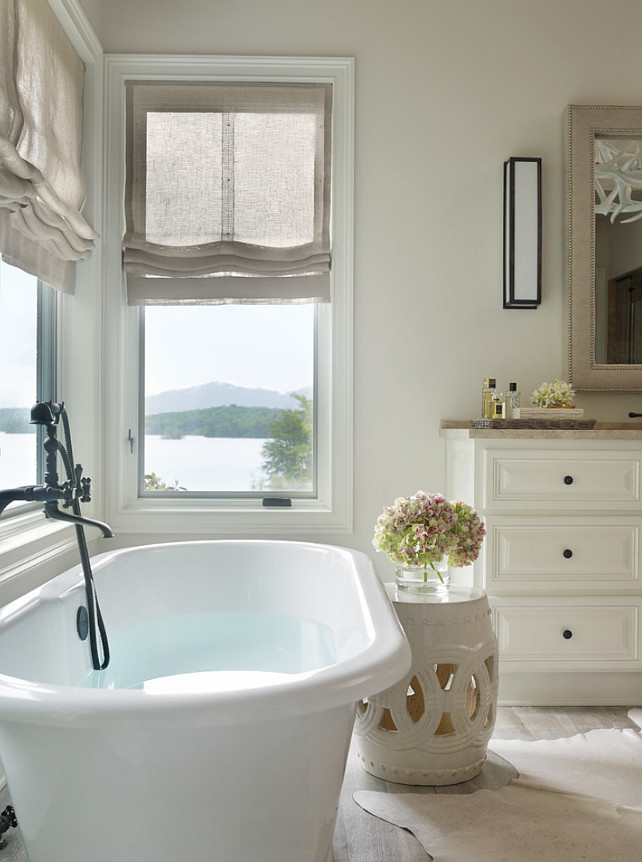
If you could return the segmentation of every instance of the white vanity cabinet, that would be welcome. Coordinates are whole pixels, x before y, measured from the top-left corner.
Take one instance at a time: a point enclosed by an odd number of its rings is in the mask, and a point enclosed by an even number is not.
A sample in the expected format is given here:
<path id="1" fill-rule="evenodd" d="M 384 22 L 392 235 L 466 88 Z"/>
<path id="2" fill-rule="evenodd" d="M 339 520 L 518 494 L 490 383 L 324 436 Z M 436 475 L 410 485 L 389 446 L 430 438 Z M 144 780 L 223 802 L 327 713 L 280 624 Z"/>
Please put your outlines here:
<path id="1" fill-rule="evenodd" d="M 442 422 L 441 434 L 446 440 L 446 497 L 471 503 L 485 520 L 487 534 L 480 557 L 473 568 L 462 573 L 488 594 L 499 644 L 500 664 L 500 703 L 532 705 L 630 705 L 642 703 L 642 670 L 640 618 L 642 607 L 642 427 L 597 425 L 592 431 L 470 429 L 469 423 Z"/>

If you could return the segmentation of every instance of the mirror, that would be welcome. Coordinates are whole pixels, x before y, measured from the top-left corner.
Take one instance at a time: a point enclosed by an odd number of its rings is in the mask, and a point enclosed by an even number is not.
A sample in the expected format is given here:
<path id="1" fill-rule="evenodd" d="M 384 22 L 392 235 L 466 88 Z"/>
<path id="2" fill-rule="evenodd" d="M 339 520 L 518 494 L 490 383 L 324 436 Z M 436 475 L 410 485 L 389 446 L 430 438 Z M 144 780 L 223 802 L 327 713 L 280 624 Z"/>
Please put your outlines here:
<path id="1" fill-rule="evenodd" d="M 570 378 L 576 390 L 642 391 L 642 107 L 570 105 L 565 114 L 567 187 L 567 214 L 568 316 Z"/>

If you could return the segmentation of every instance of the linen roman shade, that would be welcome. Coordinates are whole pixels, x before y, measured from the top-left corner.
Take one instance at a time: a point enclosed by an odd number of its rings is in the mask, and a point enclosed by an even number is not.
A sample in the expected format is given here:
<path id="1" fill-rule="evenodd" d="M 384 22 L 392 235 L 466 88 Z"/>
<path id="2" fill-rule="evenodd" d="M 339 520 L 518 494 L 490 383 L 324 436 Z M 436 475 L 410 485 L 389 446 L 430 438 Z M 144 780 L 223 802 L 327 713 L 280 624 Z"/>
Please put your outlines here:
<path id="1" fill-rule="evenodd" d="M 0 249 L 3 259 L 63 291 L 73 292 L 75 262 L 91 253 L 97 235 L 79 212 L 86 192 L 81 165 L 82 137 L 83 63 L 45 0 L 4 0 L 0 5 L 0 224 Z"/>
<path id="2" fill-rule="evenodd" d="M 125 199 L 126 230 L 123 249 L 129 304 L 249 303 L 330 300 L 330 234 L 331 85 L 321 84 L 129 81 L 127 85 L 127 169 Z"/>

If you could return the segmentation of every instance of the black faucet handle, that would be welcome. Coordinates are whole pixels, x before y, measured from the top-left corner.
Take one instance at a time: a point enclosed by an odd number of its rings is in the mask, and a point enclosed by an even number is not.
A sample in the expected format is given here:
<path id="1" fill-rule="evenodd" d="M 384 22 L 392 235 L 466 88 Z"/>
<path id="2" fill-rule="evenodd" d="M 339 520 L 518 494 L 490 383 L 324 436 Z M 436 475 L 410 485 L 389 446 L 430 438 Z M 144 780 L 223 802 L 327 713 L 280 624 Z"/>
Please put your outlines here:
<path id="1" fill-rule="evenodd" d="M 81 494 L 80 498 L 79 498 L 81 502 L 91 502 L 91 479 L 87 477 L 83 477 L 80 481 L 81 481 Z"/>
<path id="2" fill-rule="evenodd" d="M 69 480 L 60 485 L 59 487 L 57 495 L 52 494 L 52 497 L 61 500 L 64 508 L 70 508 L 73 504 L 76 497 L 75 487 Z M 57 489 L 53 489 L 54 493 Z"/>
<path id="3" fill-rule="evenodd" d="M 77 498 L 81 502 L 90 502 L 91 498 L 90 494 L 91 490 L 91 479 L 89 478 L 82 477 L 83 469 L 81 464 L 76 464 L 74 468 L 75 480 L 75 489 Z"/>

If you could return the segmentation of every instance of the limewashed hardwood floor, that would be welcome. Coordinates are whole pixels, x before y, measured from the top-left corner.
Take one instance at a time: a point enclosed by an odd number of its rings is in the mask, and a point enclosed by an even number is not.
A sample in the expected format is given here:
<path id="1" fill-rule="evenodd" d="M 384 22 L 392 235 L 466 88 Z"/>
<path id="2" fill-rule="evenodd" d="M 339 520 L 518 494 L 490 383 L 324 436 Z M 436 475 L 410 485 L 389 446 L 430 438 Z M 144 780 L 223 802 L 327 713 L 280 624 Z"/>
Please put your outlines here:
<path id="1" fill-rule="evenodd" d="M 354 803 L 352 795 L 355 790 L 376 790 L 393 793 L 408 792 L 409 788 L 377 779 L 364 771 L 351 750 L 348 762 L 334 840 L 334 862 L 392 862 L 401 858 L 406 862 L 426 862 L 430 858 L 413 836 L 403 830 L 371 816 Z M 494 738 L 502 739 L 551 739 L 569 736 L 598 728 L 638 728 L 628 717 L 626 708 L 548 708 L 507 707 L 498 709 Z M 28 862 L 20 837 L 19 829 L 10 829 L 4 836 L 7 842 L 6 847 L 0 850 L 0 862 Z M 475 780 L 466 784 L 446 788 L 422 788 L 417 792 L 470 792 L 475 785 Z M 0 812 L 11 802 L 6 787 L 0 794 Z"/>
<path id="2" fill-rule="evenodd" d="M 410 833 L 376 818 L 361 809 L 352 799 L 353 792 L 360 790 L 374 790 L 393 793 L 416 792 L 442 792 L 461 793 L 470 792 L 476 783 L 475 779 L 464 784 L 440 788 L 411 788 L 377 779 L 364 771 L 351 750 L 345 777 L 334 841 L 334 862 L 392 862 L 397 859 L 406 862 L 427 862 L 430 858 L 419 843 Z M 494 737 L 498 739 L 550 739 L 570 736 L 598 728 L 638 728 L 628 717 L 626 708 L 547 708 L 506 707 L 498 709 Z"/>

